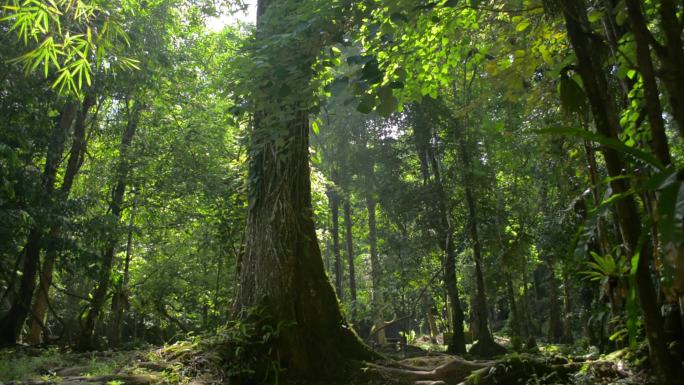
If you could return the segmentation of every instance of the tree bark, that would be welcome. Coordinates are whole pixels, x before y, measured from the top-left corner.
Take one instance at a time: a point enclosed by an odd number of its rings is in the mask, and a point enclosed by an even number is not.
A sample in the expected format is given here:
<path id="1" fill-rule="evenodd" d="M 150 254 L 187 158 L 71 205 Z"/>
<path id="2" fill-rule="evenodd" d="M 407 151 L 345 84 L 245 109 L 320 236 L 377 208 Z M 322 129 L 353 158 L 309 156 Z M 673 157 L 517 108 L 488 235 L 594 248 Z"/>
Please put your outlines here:
<path id="1" fill-rule="evenodd" d="M 620 231 L 625 242 L 626 255 L 631 259 L 637 252 L 641 252 L 636 273 L 636 281 L 637 291 L 644 318 L 644 324 L 652 360 L 655 368 L 662 381 L 669 383 L 676 383 L 672 363 L 667 350 L 662 321 L 657 303 L 657 298 L 649 270 L 651 256 L 647 246 L 637 251 L 642 226 L 640 216 L 634 197 L 630 195 L 616 202 L 616 208 Z M 587 33 L 588 24 L 585 0 L 561 0 L 561 6 L 567 28 L 569 39 L 577 56 L 578 68 L 591 108 L 597 131 L 605 137 L 617 139 L 620 126 L 616 107 L 609 96 L 607 81 L 599 56 L 600 49 Z M 615 177 L 622 175 L 625 167 L 616 151 L 603 146 L 602 150 L 609 175 Z M 620 194 L 628 191 L 629 187 L 624 179 L 617 178 L 610 181 L 614 194 Z"/>
<path id="2" fill-rule="evenodd" d="M 346 251 L 348 263 L 350 296 L 351 303 L 350 310 L 350 318 L 353 324 L 355 320 L 355 315 L 357 296 L 355 268 L 354 263 L 353 238 L 352 229 L 353 225 L 351 217 L 351 208 L 349 200 L 352 198 L 347 198 L 344 203 L 343 207 L 344 213 L 345 228 L 346 232 L 345 236 L 346 242 Z"/>
<path id="3" fill-rule="evenodd" d="M 506 287 L 509 304 L 510 316 L 510 322 L 511 332 L 513 336 L 521 336 L 520 320 L 519 311 L 516 301 L 512 280 L 510 272 L 506 272 Z"/>
<path id="4" fill-rule="evenodd" d="M 0 346 L 8 346 L 16 344 L 19 338 L 25 322 L 29 315 L 33 296 L 35 289 L 43 238 L 43 230 L 38 223 L 30 230 L 26 245 L 23 250 L 24 260 L 22 267 L 22 275 L 18 292 L 8 312 L 0 321 Z M 76 114 L 77 106 L 74 102 L 67 102 L 62 109 L 58 123 L 53 129 L 47 150 L 46 160 L 43 177 L 44 200 L 49 201 L 53 198 L 55 181 L 60 163 L 67 135 Z"/>
<path id="5" fill-rule="evenodd" d="M 662 62 L 661 73 L 661 77 L 667 91 L 673 116 L 678 125 L 680 136 L 684 137 L 684 48 L 682 45 L 682 24 L 678 18 L 678 6 L 674 0 L 661 0 L 659 10 L 661 23 L 660 24 L 666 38 L 666 42 L 664 47 L 659 44 L 654 39 L 650 39 L 652 45 Z"/>
<path id="6" fill-rule="evenodd" d="M 444 252 L 444 282 L 447 294 L 448 302 L 451 306 L 449 322 L 453 327 L 451 340 L 447 342 L 447 351 L 451 354 L 462 354 L 466 353 L 465 344 L 465 338 L 463 326 L 464 316 L 459 297 L 456 273 L 456 252 L 453 237 L 453 227 L 449 205 L 449 201 L 443 183 L 436 151 L 431 143 L 432 136 L 430 128 L 429 112 L 424 105 L 416 105 L 413 125 L 415 146 L 420 161 L 425 187 L 432 188 L 436 196 L 437 214 L 437 229 L 440 249 Z"/>
<path id="7" fill-rule="evenodd" d="M 102 262 L 99 279 L 93 292 L 91 303 L 83 321 L 81 331 L 77 343 L 77 350 L 90 350 L 96 347 L 95 334 L 95 328 L 106 300 L 107 294 L 109 288 L 117 241 L 116 237 L 112 236 L 107 240 L 107 245 L 102 256 Z M 129 149 L 138 126 L 141 110 L 141 102 L 136 100 L 129 112 L 128 121 L 122 136 L 119 157 L 112 196 L 109 206 L 109 212 L 118 224 L 121 217 L 123 201 L 130 173 Z"/>
<path id="8" fill-rule="evenodd" d="M 659 91 L 657 85 L 654 66 L 651 57 L 651 53 L 649 45 L 649 31 L 641 7 L 641 2 L 638 0 L 626 0 L 627 7 L 632 29 L 635 39 L 636 47 L 637 63 L 643 82 L 645 102 L 645 107 L 650 126 L 651 136 L 651 146 L 657 158 L 665 167 L 671 163 L 670 151 L 662 114 L 663 113 L 659 98 Z"/>
<path id="9" fill-rule="evenodd" d="M 550 290 L 549 307 L 549 320 L 550 324 L 548 337 L 550 341 L 558 343 L 562 341 L 564 333 L 563 328 L 563 324 L 561 318 L 561 305 L 559 300 L 558 281 L 555 277 L 551 265 L 548 270 L 549 275 L 548 280 Z"/>
<path id="10" fill-rule="evenodd" d="M 476 279 L 476 292 L 474 308 L 475 327 L 477 343 L 471 348 L 471 352 L 483 356 L 489 356 L 500 353 L 503 348 L 497 345 L 494 340 L 488 325 L 488 310 L 482 265 L 482 254 L 480 241 L 478 231 L 478 221 L 476 203 L 473 194 L 470 175 L 472 168 L 470 154 L 467 148 L 465 136 L 461 135 L 459 139 L 459 146 L 462 164 L 464 171 L 464 185 L 467 209 L 468 211 L 468 227 L 473 249 L 473 256 L 475 261 Z"/>
<path id="11" fill-rule="evenodd" d="M 600 205 L 601 199 L 599 188 L 600 182 L 596 158 L 595 151 L 591 142 L 584 140 L 584 147 L 587 160 L 588 170 L 592 186 L 591 189 L 594 207 L 598 207 Z M 612 252 L 611 251 L 610 242 L 605 224 L 605 220 L 601 215 L 597 219 L 596 227 L 599 244 L 601 251 L 604 256 Z"/>
<path id="12" fill-rule="evenodd" d="M 335 280 L 335 290 L 340 301 L 344 299 L 343 284 L 342 259 L 340 250 L 339 223 L 339 195 L 336 190 L 336 186 L 332 186 L 328 191 L 328 195 L 331 212 L 332 222 L 331 234 L 333 239 L 334 270 Z"/>
<path id="13" fill-rule="evenodd" d="M 371 276 L 372 280 L 371 297 L 371 302 L 374 326 L 376 329 L 382 327 L 384 323 L 383 319 L 382 308 L 384 301 L 381 291 L 381 278 L 382 274 L 380 262 L 377 250 L 377 237 L 376 214 L 376 203 L 374 198 L 372 192 L 368 192 L 366 196 L 366 200 L 368 216 L 369 242 L 371 265 Z M 385 343 L 385 332 L 384 328 L 375 333 L 376 342 L 381 345 Z"/>
<path id="14" fill-rule="evenodd" d="M 246 224 L 245 248 L 234 305 L 234 314 L 239 317 L 246 317 L 249 309 L 260 308 L 262 312 L 259 322 L 280 329 L 277 339 L 273 341 L 272 358 L 286 370 L 289 378 L 339 379 L 351 359 L 372 359 L 376 356 L 361 342 L 346 324 L 340 312 L 335 294 L 326 277 L 314 225 L 311 197 L 309 158 L 309 133 L 308 110 L 302 106 L 310 100 L 312 91 L 303 91 L 314 76 L 311 68 L 321 46 L 302 46 L 301 41 L 284 39 L 281 45 L 258 52 L 263 61 L 274 68 L 280 67 L 284 57 L 297 63 L 295 75 L 286 77 L 270 77 L 271 71 L 261 74 L 257 81 L 260 87 L 269 82 L 275 82 L 276 89 L 286 86 L 298 90 L 291 98 L 275 98 L 265 89 L 255 95 L 255 119 L 251 139 L 249 174 L 250 200 Z M 257 42 L 290 33 L 295 27 L 287 15 L 297 14 L 299 3 L 279 0 L 259 0 L 257 7 Z M 298 84 L 287 84 L 297 78 Z"/>
<path id="15" fill-rule="evenodd" d="M 129 219 L 127 237 L 125 256 L 123 270 L 123 279 L 116 287 L 112 301 L 112 324 L 110 328 L 110 338 L 112 346 L 117 346 L 121 343 L 122 335 L 122 325 L 124 317 L 124 312 L 128 307 L 128 288 L 130 268 L 130 264 L 132 256 L 133 246 L 133 232 L 137 207 L 137 195 L 133 201 Z M 217 275 L 220 275 L 221 265 L 219 258 L 218 265 L 218 271 Z M 217 281 L 216 294 L 218 297 L 219 289 L 218 282 Z M 205 316 L 205 322 L 208 319 Z"/>
<path id="16" fill-rule="evenodd" d="M 562 343 L 571 344 L 575 341 L 574 340 L 572 329 L 572 300 L 571 285 L 568 272 L 564 271 L 563 277 L 564 293 L 564 328 L 563 326 L 564 332 L 562 340 Z M 564 267 L 565 271 L 568 267 Z"/>

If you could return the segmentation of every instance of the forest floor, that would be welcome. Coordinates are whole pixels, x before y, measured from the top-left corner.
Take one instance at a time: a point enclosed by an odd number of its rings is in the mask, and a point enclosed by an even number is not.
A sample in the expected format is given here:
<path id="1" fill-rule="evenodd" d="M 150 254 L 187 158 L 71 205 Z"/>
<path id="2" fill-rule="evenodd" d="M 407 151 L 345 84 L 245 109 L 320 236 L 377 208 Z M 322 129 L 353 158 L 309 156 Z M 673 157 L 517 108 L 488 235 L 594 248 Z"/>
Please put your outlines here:
<path id="1" fill-rule="evenodd" d="M 493 360 L 479 360 L 448 355 L 442 352 L 442 346 L 421 344 L 397 348 L 387 347 L 381 351 L 390 359 L 385 365 L 365 364 L 359 374 L 345 384 L 368 384 L 377 385 L 414 384 L 418 385 L 561 384 L 587 385 L 592 384 L 653 384 L 653 380 L 643 369 L 635 366 L 634 359 L 626 349 L 603 355 L 589 349 L 582 352 L 571 346 L 540 344 L 539 349 L 530 353 L 512 353 Z M 34 348 L 22 347 L 0 351 L 0 385 L 198 385 L 225 384 L 228 373 L 218 354 L 202 348 L 195 342 L 181 342 L 161 347 L 122 351 L 109 351 L 78 353 L 56 348 Z"/>

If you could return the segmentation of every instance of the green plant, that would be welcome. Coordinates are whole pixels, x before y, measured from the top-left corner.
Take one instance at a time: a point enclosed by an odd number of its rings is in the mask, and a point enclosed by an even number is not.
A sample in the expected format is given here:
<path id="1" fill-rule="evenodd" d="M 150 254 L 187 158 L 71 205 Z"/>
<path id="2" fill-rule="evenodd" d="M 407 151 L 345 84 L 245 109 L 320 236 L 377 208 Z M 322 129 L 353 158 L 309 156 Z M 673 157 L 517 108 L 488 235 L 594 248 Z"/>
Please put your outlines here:
<path id="1" fill-rule="evenodd" d="M 408 345 L 414 345 L 416 341 L 416 332 L 413 330 L 411 330 L 407 332 L 403 332 L 403 331 L 399 333 L 401 336 L 405 338 L 407 346 Z"/>
<path id="2" fill-rule="evenodd" d="M 40 356 L 30 356 L 11 350 L 0 353 L 0 381 L 5 381 L 24 380 L 38 378 L 37 372 L 43 371 L 47 368 L 59 366 L 62 360 L 62 356 L 59 350 L 53 348 L 44 350 Z"/>
<path id="3" fill-rule="evenodd" d="M 514 351 L 519 351 L 522 349 L 523 343 L 522 337 L 515 335 L 510 338 L 510 339 L 512 347 Z"/>
<path id="4" fill-rule="evenodd" d="M 609 254 L 602 256 L 592 251 L 590 253 L 594 261 L 586 263 L 590 269 L 583 272 L 590 280 L 597 281 L 601 281 L 603 285 L 611 278 L 624 278 L 629 270 L 624 255 L 617 259 Z"/>
<path id="5" fill-rule="evenodd" d="M 116 361 L 110 360 L 101 360 L 93 356 L 88 362 L 86 368 L 82 374 L 82 375 L 87 376 L 97 376 L 101 375 L 110 374 L 115 370 L 117 365 Z"/>
<path id="6" fill-rule="evenodd" d="M 253 380 L 258 378 L 260 383 L 264 384 L 268 383 L 279 384 L 284 370 L 281 365 L 277 351 L 273 347 L 283 331 L 295 324 L 290 321 L 281 321 L 274 324 L 270 318 L 259 308 L 251 308 L 242 312 L 242 316 L 230 322 L 218 332 L 218 336 L 208 341 L 208 345 L 219 348 L 224 362 L 227 364 L 226 375 L 238 381 L 249 379 Z"/>

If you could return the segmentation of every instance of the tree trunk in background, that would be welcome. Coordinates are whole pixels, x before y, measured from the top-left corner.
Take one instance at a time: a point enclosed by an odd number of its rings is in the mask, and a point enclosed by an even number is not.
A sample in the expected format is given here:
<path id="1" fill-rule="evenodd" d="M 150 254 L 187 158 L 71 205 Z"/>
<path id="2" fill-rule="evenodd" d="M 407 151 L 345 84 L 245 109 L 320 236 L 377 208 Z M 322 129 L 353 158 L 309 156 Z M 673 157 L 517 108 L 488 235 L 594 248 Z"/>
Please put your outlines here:
<path id="1" fill-rule="evenodd" d="M 335 290 L 340 301 L 342 301 L 344 296 L 343 289 L 343 281 L 342 264 L 340 248 L 339 225 L 339 195 L 336 190 L 336 185 L 328 189 L 328 195 L 331 212 L 332 222 L 331 234 L 333 239 L 334 270 L 335 280 Z"/>
<path id="2" fill-rule="evenodd" d="M 658 307 L 657 298 L 649 270 L 651 259 L 649 247 L 642 247 L 642 250 L 637 250 L 642 226 L 639 212 L 633 197 L 631 195 L 615 202 L 620 229 L 625 245 L 627 257 L 631 259 L 637 252 L 641 252 L 636 273 L 636 286 L 644 318 L 644 324 L 652 361 L 661 380 L 667 383 L 676 383 L 672 362 L 666 347 L 662 319 Z M 619 119 L 616 107 L 610 100 L 607 83 L 600 57 L 601 50 L 586 32 L 588 24 L 585 0 L 562 0 L 561 5 L 567 28 L 569 39 L 577 56 L 578 71 L 583 81 L 584 88 L 590 103 L 597 131 L 605 137 L 617 139 L 620 128 Z M 616 152 L 604 146 L 602 150 L 609 175 L 614 178 L 622 175 L 625 166 Z M 628 191 L 629 187 L 624 179 L 612 179 L 610 184 L 615 195 Z"/>
<path id="3" fill-rule="evenodd" d="M 26 245 L 23 250 L 24 260 L 22 267 L 22 275 L 18 292 L 8 312 L 0 321 L 0 346 L 8 346 L 16 344 L 20 336 L 25 322 L 29 315 L 38 273 L 43 237 L 43 229 L 35 225 L 31 230 L 28 236 Z M 77 103 L 67 102 L 62 109 L 58 123 L 53 129 L 47 150 L 46 160 L 43 177 L 44 200 L 49 201 L 53 198 L 55 181 L 62 156 L 67 135 L 77 111 Z"/>
<path id="4" fill-rule="evenodd" d="M 624 24 L 618 25 L 616 18 L 616 5 L 621 0 L 603 0 L 603 5 L 606 11 L 602 19 L 606 37 L 613 57 L 619 57 L 620 53 L 620 41 L 628 31 Z M 629 105 L 629 98 L 628 98 L 630 87 L 631 89 L 630 78 L 624 77 L 616 80 L 618 80 L 620 88 L 620 103 L 625 107 Z"/>
<path id="5" fill-rule="evenodd" d="M 573 343 L 574 339 L 572 331 L 573 326 L 572 319 L 572 300 L 571 285 L 568 272 L 564 271 L 563 281 L 564 291 L 564 323 L 563 327 L 564 331 L 562 343 L 569 344 Z M 566 270 L 567 267 L 563 268 Z"/>
<path id="6" fill-rule="evenodd" d="M 297 100 L 308 101 L 310 95 L 297 93 L 288 99 L 274 99 L 266 92 L 260 92 L 255 99 L 256 116 L 251 137 L 249 175 L 250 201 L 246 222 L 245 248 L 234 305 L 234 315 L 241 318 L 247 317 L 246 310 L 257 307 L 264 310 L 256 322 L 276 327 L 283 322 L 289 323 L 272 343 L 272 356 L 266 357 L 287 370 L 287 376 L 291 378 L 340 379 L 350 359 L 365 360 L 375 358 L 375 354 L 366 347 L 346 324 L 340 312 L 336 296 L 326 276 L 316 235 L 312 209 L 309 158 L 309 131 L 308 110 L 301 107 Z M 270 77 L 271 71 L 262 75 L 262 84 L 272 80 L 277 88 L 286 86 L 300 91 L 302 80 L 306 83 L 313 78 L 312 64 L 320 51 L 314 46 L 303 47 L 301 41 L 284 39 L 284 43 L 272 49 L 260 51 L 261 59 L 274 68 L 281 66 L 285 56 L 298 64 L 295 75 L 287 79 L 298 78 L 298 87 L 281 77 Z M 299 13 L 302 3 L 276 0 L 258 0 L 256 42 L 293 32 L 294 24 L 281 16 Z"/>
<path id="7" fill-rule="evenodd" d="M 452 307 L 451 312 L 451 320 L 453 327 L 451 341 L 448 341 L 447 352 L 451 354 L 464 354 L 466 351 L 465 347 L 464 316 L 460 301 L 458 290 L 456 275 L 456 262 L 455 249 L 452 235 L 449 231 L 447 235 L 445 253 L 444 277 L 449 301 Z"/>
<path id="8" fill-rule="evenodd" d="M 510 311 L 510 322 L 511 332 L 513 336 L 521 336 L 520 320 L 519 311 L 516 301 L 511 275 L 508 271 L 506 274 L 506 287 L 509 305 Z"/>
<path id="9" fill-rule="evenodd" d="M 428 329 L 429 334 L 431 341 L 435 342 L 435 339 L 439 333 L 435 319 L 434 310 L 434 304 L 431 296 L 427 294 L 422 296 L 422 304 L 426 311 L 426 318 Z"/>
<path id="10" fill-rule="evenodd" d="M 418 104 L 415 108 L 413 127 L 415 146 L 420 162 L 423 176 L 424 186 L 431 188 L 436 196 L 437 220 L 436 222 L 440 249 L 444 252 L 444 284 L 446 288 L 448 303 L 451 307 L 449 323 L 453 327 L 451 340 L 443 342 L 448 345 L 447 350 L 450 354 L 466 354 L 464 328 L 463 329 L 464 316 L 459 297 L 456 273 L 456 252 L 453 237 L 453 227 L 449 200 L 442 181 L 438 158 L 434 147 L 431 143 L 431 139 L 437 140 L 431 132 L 430 112 L 426 106 Z"/>
<path id="11" fill-rule="evenodd" d="M 46 326 L 47 316 L 47 312 L 49 297 L 49 289 L 51 284 L 54 265 L 57 255 L 57 253 L 54 247 L 49 247 L 46 251 L 44 261 L 39 274 L 39 286 L 32 307 L 33 316 L 29 320 L 29 333 L 27 338 L 27 342 L 32 345 L 37 345 L 43 342 L 42 336 Z M 57 227 L 50 230 L 50 238 L 54 239 L 58 237 L 61 233 Z M 45 341 L 47 341 L 47 335 L 45 335 Z"/>
<path id="12" fill-rule="evenodd" d="M 478 332 L 474 337 L 477 341 L 470 350 L 470 354 L 475 354 L 481 356 L 492 356 L 500 353 L 505 350 L 495 342 L 488 325 L 488 308 L 484 283 L 484 277 L 482 267 L 482 254 L 480 241 L 478 231 L 478 224 L 477 209 L 471 185 L 472 182 L 470 176 L 472 169 L 470 154 L 467 149 L 466 142 L 463 132 L 459 139 L 459 147 L 464 173 L 463 181 L 465 192 L 466 204 L 468 212 L 468 227 L 473 249 L 473 255 L 475 263 L 476 277 L 476 294 L 473 312 L 476 324 L 475 330 Z"/>
<path id="13" fill-rule="evenodd" d="M 350 319 L 353 323 L 356 319 L 355 315 L 356 303 L 357 299 L 355 270 L 354 261 L 352 225 L 350 199 L 350 198 L 344 200 L 345 201 L 343 206 L 346 234 L 346 251 L 348 263 L 349 275 L 350 298 L 351 302 L 350 313 Z"/>
<path id="14" fill-rule="evenodd" d="M 563 338 L 563 324 L 561 318 L 561 314 L 562 308 L 559 299 L 558 284 L 559 286 L 558 280 L 555 278 L 553 269 L 550 266 L 549 271 L 549 277 L 548 281 L 550 290 L 549 307 L 549 333 L 548 337 L 550 341 L 560 343 Z"/>
<path id="15" fill-rule="evenodd" d="M 591 188 L 594 207 L 599 207 L 602 198 L 599 190 L 600 180 L 598 172 L 598 168 L 596 160 L 595 151 L 591 142 L 584 140 L 584 147 L 587 159 L 588 169 L 591 182 Z M 605 224 L 605 220 L 601 215 L 597 219 L 596 228 L 601 251 L 604 256 L 611 253 L 611 249 L 607 231 Z"/>
<path id="16" fill-rule="evenodd" d="M 70 150 L 65 172 L 58 196 L 58 203 L 66 204 L 74 181 L 83 163 L 86 147 L 86 118 L 90 109 L 95 103 L 95 96 L 88 92 L 83 101 L 79 112 L 74 123 L 73 141 Z M 47 312 L 49 297 L 49 291 L 52 281 L 54 265 L 58 254 L 55 245 L 48 245 L 44 262 L 39 274 L 40 282 L 32 308 L 33 316 L 29 322 L 29 331 L 28 342 L 35 345 L 47 340 L 47 334 L 41 339 L 47 319 Z M 61 236 L 61 226 L 55 225 L 50 230 L 50 237 L 53 241 Z"/>
<path id="17" fill-rule="evenodd" d="M 117 240 L 115 236 L 107 240 L 107 245 L 102 258 L 102 264 L 100 268 L 100 276 L 93 293 L 90 305 L 85 317 L 77 344 L 77 350 L 89 350 L 96 347 L 95 334 L 95 329 L 106 300 L 110 282 Z M 118 165 L 116 171 L 115 182 L 109 207 L 109 212 L 118 224 L 120 220 L 125 192 L 129 179 L 130 170 L 129 149 L 138 126 L 141 110 L 141 104 L 137 99 L 129 112 L 128 121 L 122 137 L 120 148 Z"/>
<path id="18" fill-rule="evenodd" d="M 382 308 L 384 301 L 382 294 L 380 290 L 382 273 L 377 248 L 376 206 L 376 203 L 372 193 L 367 193 L 366 200 L 368 215 L 369 242 L 371 265 L 371 276 L 372 280 L 371 299 L 372 310 L 374 326 L 376 329 L 384 325 L 382 312 Z M 384 328 L 375 334 L 376 342 L 382 346 L 386 341 Z"/>
<path id="19" fill-rule="evenodd" d="M 137 196 L 135 196 L 131 210 L 128 226 L 128 230 L 125 256 L 123 270 L 123 279 L 116 287 L 112 300 L 112 324 L 110 328 L 110 341 L 112 346 L 117 346 L 121 343 L 122 333 L 122 325 L 124 317 L 124 311 L 128 309 L 129 305 L 128 292 L 128 287 L 130 272 L 130 264 L 132 256 L 133 240 L 133 231 L 135 222 L 135 218 L 137 206 Z M 219 259 L 217 276 L 220 276 L 221 263 Z M 220 287 L 217 279 L 217 285 L 216 290 L 217 296 Z M 204 321 L 207 322 L 206 315 Z"/>
<path id="20" fill-rule="evenodd" d="M 525 339 L 529 338 L 532 334 L 530 326 L 531 326 L 529 303 L 528 292 L 529 282 L 528 278 L 527 263 L 527 258 L 523 253 L 523 264 L 522 277 L 523 291 L 520 302 L 521 308 L 519 312 L 521 317 L 519 323 L 521 327 L 521 337 Z"/>

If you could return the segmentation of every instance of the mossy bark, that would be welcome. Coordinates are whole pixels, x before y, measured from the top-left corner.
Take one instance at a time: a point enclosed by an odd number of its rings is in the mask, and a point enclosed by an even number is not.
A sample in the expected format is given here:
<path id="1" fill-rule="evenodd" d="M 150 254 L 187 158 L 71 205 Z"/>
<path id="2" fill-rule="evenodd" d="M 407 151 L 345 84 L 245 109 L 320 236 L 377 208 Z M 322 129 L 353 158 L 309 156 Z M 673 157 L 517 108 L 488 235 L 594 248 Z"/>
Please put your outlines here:
<path id="1" fill-rule="evenodd" d="M 342 317 L 334 291 L 326 276 L 316 235 L 312 211 L 309 157 L 309 132 L 308 109 L 303 106 L 309 98 L 306 83 L 313 78 L 311 66 L 319 50 L 303 46 L 298 39 L 282 40 L 279 47 L 268 46 L 274 51 L 260 51 L 263 60 L 275 69 L 284 65 L 282 53 L 290 53 L 289 59 L 297 62 L 296 68 L 286 67 L 294 72 L 290 78 L 272 77 L 272 71 L 262 73 L 263 79 L 257 77 L 255 87 L 267 87 L 272 81 L 278 89 L 288 87 L 298 93 L 288 98 L 279 98 L 267 92 L 259 92 L 256 101 L 256 114 L 251 138 L 249 175 L 250 187 L 250 202 L 246 222 L 245 252 L 240 261 L 238 286 L 233 311 L 236 316 L 243 315 L 246 309 L 259 308 L 263 323 L 276 327 L 280 326 L 278 336 L 273 342 L 272 359 L 285 368 L 288 378 L 313 379 L 332 379 L 344 374 L 351 360 L 367 360 L 375 358 L 374 353 L 361 342 Z M 257 9 L 257 40 L 266 44 L 275 37 L 292 32 L 296 26 L 288 22 L 288 16 L 296 12 L 298 4 L 284 0 L 259 0 Z M 293 78 L 298 78 L 301 87 L 292 87 L 287 83 Z M 272 14 L 274 6 L 279 16 Z"/>

